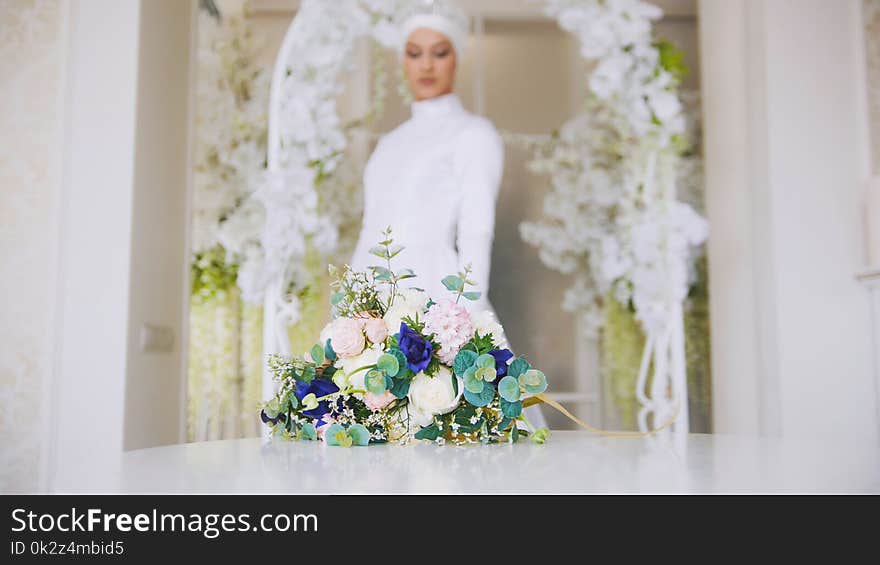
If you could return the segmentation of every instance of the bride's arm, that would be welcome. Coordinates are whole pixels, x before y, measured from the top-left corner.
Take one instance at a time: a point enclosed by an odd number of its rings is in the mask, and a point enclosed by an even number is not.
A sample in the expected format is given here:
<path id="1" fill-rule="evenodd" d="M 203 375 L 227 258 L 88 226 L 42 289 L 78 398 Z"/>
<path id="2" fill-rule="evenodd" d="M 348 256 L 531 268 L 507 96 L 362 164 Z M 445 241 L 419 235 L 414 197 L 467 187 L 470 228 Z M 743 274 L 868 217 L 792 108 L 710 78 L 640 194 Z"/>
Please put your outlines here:
<path id="1" fill-rule="evenodd" d="M 481 298 L 474 305 L 478 310 L 485 307 L 488 294 L 491 263 L 491 252 L 494 234 L 496 202 L 503 172 L 504 158 L 504 147 L 500 136 L 492 124 L 484 118 L 478 118 L 460 137 L 456 151 L 456 171 L 461 195 L 457 228 L 457 245 L 460 270 L 470 263 L 472 268 L 471 280 L 476 283 L 476 289 L 482 293 Z"/>

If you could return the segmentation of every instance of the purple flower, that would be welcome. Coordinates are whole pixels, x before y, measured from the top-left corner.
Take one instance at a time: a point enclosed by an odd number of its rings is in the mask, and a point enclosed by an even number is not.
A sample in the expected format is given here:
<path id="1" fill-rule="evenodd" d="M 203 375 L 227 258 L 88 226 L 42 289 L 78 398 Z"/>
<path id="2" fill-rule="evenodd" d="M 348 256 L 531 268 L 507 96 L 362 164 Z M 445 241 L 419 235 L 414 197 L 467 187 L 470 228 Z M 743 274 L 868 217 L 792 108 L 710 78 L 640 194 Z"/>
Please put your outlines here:
<path id="1" fill-rule="evenodd" d="M 488 352 L 491 355 L 495 358 L 496 373 L 498 377 L 503 377 L 507 375 L 508 370 L 508 366 L 507 362 L 513 357 L 513 353 L 508 349 L 494 349 Z"/>
<path id="2" fill-rule="evenodd" d="M 407 367 L 415 373 L 423 371 L 428 365 L 431 359 L 433 351 L 433 345 L 414 330 L 408 327 L 405 322 L 401 322 L 398 342 L 398 346 L 404 354 L 407 360 Z"/>
<path id="3" fill-rule="evenodd" d="M 331 381 L 319 378 L 315 378 L 309 383 L 301 382 L 297 382 L 294 393 L 299 402 L 306 396 L 311 393 L 315 394 L 316 399 L 339 391 L 339 388 Z M 318 407 L 311 410 L 303 411 L 302 414 L 307 417 L 317 419 L 321 418 L 330 411 L 329 403 L 327 400 L 319 402 Z"/>

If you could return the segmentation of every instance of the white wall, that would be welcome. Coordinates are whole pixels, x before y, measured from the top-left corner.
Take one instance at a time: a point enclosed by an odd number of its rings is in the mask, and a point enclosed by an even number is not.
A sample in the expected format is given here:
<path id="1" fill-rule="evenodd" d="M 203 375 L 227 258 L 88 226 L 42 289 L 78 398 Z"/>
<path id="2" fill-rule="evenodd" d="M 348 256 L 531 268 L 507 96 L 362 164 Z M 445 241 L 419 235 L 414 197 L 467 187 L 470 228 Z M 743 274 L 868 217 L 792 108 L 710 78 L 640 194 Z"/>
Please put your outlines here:
<path id="1" fill-rule="evenodd" d="M 136 124 L 133 216 L 130 271 L 131 275 L 129 302 L 124 440 L 125 450 L 179 442 L 183 398 L 182 353 L 184 344 L 188 291 L 186 280 L 189 257 L 186 241 L 188 208 L 187 182 L 189 173 L 188 110 L 190 95 L 190 53 L 192 2 L 176 0 L 150 0 L 141 3 L 138 91 L 138 111 Z M 146 352 L 140 349 L 144 323 L 174 333 L 171 350 Z"/>
<path id="2" fill-rule="evenodd" d="M 176 442 L 180 427 L 180 338 L 183 334 L 184 240 L 189 22 L 193 3 L 176 0 L 70 0 L 65 152 L 62 195 L 61 254 L 59 285 L 59 344 L 49 409 L 53 424 L 49 454 L 50 490 L 110 490 L 105 478 L 116 470 L 122 448 Z M 147 322 L 172 329 L 176 340 L 171 352 L 146 354 L 139 352 L 140 326 Z"/>
<path id="3" fill-rule="evenodd" d="M 62 21 L 66 14 L 60 3 L 20 0 L 14 3 L 0 2 L 0 155 L 0 273 L 0 372 L 0 492 L 32 492 L 40 488 L 41 452 L 46 440 L 46 431 L 41 420 L 44 383 L 51 371 L 57 258 L 60 161 L 60 100 L 63 53 Z"/>
<path id="4" fill-rule="evenodd" d="M 856 433 L 876 438 L 878 423 L 871 369 L 867 297 L 853 276 L 862 268 L 864 255 L 861 219 L 861 188 L 867 168 L 866 110 L 863 97 L 860 2 L 817 0 L 702 0 L 700 4 L 701 46 L 704 95 L 707 210 L 712 227 L 710 261 L 715 430 L 719 432 L 757 432 L 775 435 L 825 435 Z"/>

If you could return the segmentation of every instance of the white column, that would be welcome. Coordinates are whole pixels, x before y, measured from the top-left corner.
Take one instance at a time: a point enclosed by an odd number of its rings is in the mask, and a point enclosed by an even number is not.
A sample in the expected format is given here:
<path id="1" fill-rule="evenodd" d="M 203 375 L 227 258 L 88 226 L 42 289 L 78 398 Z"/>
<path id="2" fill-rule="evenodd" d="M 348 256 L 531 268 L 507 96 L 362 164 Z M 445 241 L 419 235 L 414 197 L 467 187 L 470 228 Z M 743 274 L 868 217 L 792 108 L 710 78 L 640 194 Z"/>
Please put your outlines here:
<path id="1" fill-rule="evenodd" d="M 700 15 L 707 180 L 707 210 L 713 230 L 709 244 L 715 427 L 716 432 L 757 432 L 776 435 L 876 434 L 876 416 L 871 375 L 870 324 L 864 295 L 853 275 L 863 266 L 863 242 L 860 219 L 861 194 L 866 154 L 863 54 L 856 37 L 860 35 L 860 2 L 856 0 L 700 0 Z"/>
<path id="2" fill-rule="evenodd" d="M 181 340 L 184 310 L 187 163 L 189 26 L 192 4 L 175 0 L 70 0 L 67 59 L 58 297 L 58 335 L 48 405 L 51 426 L 48 454 L 49 489 L 57 491 L 110 490 L 123 448 L 177 442 L 180 424 Z M 142 329 L 146 323 L 173 337 L 169 348 L 159 343 L 155 352 L 141 350 Z"/>

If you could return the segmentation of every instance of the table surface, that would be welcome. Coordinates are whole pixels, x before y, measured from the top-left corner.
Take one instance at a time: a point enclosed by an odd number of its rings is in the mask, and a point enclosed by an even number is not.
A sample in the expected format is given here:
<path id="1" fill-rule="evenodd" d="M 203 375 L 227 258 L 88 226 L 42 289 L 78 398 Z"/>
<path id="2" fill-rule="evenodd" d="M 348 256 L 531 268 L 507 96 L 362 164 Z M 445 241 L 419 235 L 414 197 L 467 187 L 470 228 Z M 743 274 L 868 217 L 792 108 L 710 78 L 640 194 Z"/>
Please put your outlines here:
<path id="1" fill-rule="evenodd" d="M 292 442 L 249 439 L 193 443 L 124 452 L 116 483 L 122 492 L 214 493 L 381 494 L 395 493 L 578 494 L 603 493 L 880 493 L 880 447 L 848 439 L 804 440 L 728 435 L 664 435 L 647 438 L 604 438 L 586 432 L 556 431 L 544 446 L 526 442 L 498 445 L 440 446 L 422 441 L 407 445 L 377 445 L 364 448 L 330 447 L 318 442 Z"/>

